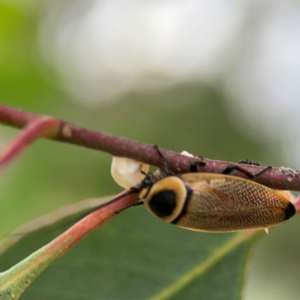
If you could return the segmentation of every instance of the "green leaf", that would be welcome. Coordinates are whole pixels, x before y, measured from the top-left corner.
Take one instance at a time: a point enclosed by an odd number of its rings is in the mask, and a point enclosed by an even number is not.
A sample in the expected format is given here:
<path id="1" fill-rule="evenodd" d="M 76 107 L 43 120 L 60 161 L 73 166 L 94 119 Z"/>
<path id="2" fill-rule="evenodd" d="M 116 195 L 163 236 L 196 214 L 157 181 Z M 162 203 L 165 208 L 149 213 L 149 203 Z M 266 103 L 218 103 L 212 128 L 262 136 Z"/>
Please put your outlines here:
<path id="1" fill-rule="evenodd" d="M 67 254 L 52 265 L 33 283 L 23 295 L 21 299 L 154 299 L 241 299 L 246 264 L 248 256 L 252 246 L 262 233 L 246 232 L 238 234 L 211 234 L 188 231 L 155 219 L 141 207 L 123 212 L 91 234 Z M 55 223 L 52 227 L 42 229 L 22 239 L 3 254 L 0 259 L 1 270 L 8 269 L 51 240 L 55 235 L 51 232 L 59 223 Z M 14 288 L 15 281 L 9 282 Z M 29 274 L 20 274 L 25 277 Z M 62 223 L 67 222 L 64 218 Z"/>

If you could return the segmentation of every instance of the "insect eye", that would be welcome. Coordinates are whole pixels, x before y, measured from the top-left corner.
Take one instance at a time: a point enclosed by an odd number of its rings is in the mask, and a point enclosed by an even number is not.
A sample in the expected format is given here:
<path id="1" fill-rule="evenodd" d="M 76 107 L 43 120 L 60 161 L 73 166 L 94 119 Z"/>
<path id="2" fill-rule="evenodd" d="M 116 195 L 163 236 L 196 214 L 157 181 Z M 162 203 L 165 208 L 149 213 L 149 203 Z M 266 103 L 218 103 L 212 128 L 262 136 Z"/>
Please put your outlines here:
<path id="1" fill-rule="evenodd" d="M 176 207 L 176 195 L 174 191 L 172 190 L 164 190 L 152 196 L 152 198 L 149 204 L 150 209 L 159 217 L 163 218 L 171 215 Z"/>

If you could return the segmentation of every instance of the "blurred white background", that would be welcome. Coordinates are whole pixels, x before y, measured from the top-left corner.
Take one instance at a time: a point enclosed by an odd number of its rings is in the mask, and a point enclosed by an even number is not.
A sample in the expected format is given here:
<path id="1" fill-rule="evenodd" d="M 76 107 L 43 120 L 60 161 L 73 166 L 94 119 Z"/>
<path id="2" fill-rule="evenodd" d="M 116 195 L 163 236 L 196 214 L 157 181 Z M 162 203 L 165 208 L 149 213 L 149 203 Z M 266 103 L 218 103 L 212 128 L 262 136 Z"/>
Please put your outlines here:
<path id="1" fill-rule="evenodd" d="M 233 114 L 232 118 L 247 120 L 251 126 L 264 132 L 268 139 L 284 139 L 284 150 L 288 161 L 292 155 L 294 163 L 300 164 L 300 158 L 297 154 L 300 149 L 299 113 L 300 101 L 300 1 L 285 1 L 236 1 L 207 0 L 197 1 L 170 1 L 104 0 L 102 1 L 72 1 L 72 6 L 64 1 L 51 2 L 43 13 L 40 35 L 40 45 L 45 59 L 50 65 L 55 66 L 63 86 L 76 100 L 93 105 L 107 104 L 118 99 L 118 95 L 133 89 L 147 89 L 163 87 L 184 81 L 199 80 L 206 82 L 222 82 L 228 94 L 228 105 L 238 107 L 239 113 Z"/>

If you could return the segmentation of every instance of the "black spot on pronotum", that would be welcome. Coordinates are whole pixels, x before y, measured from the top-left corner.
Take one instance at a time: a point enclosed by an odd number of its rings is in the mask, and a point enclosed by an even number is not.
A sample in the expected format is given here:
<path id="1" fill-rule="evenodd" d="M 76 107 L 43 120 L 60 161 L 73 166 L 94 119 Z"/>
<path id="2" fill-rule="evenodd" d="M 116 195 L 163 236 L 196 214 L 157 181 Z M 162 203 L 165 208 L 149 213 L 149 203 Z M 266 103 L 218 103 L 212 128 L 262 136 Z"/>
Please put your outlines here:
<path id="1" fill-rule="evenodd" d="M 285 220 L 288 220 L 290 218 L 294 215 L 295 215 L 296 211 L 295 207 L 290 201 L 285 210 Z"/>
<path id="2" fill-rule="evenodd" d="M 149 201 L 149 205 L 152 211 L 159 217 L 163 217 L 170 216 L 175 208 L 176 206 L 176 195 L 174 191 L 170 190 L 164 190 L 156 194 L 154 194 L 150 202 Z"/>

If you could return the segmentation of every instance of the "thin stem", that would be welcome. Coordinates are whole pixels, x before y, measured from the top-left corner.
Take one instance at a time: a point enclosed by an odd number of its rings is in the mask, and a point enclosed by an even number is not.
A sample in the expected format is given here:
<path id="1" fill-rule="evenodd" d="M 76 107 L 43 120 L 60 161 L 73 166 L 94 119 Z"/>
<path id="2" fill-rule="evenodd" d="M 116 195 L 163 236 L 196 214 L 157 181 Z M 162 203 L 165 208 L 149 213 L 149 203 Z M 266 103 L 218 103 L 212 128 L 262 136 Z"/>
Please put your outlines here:
<path id="1" fill-rule="evenodd" d="M 7 166 L 11 162 L 36 140 L 42 137 L 44 137 L 57 133 L 59 123 L 57 119 L 53 118 L 46 117 L 42 117 L 31 121 L 17 137 L 0 153 L 0 170 Z"/>
<path id="2" fill-rule="evenodd" d="M 14 295 L 13 299 L 18 299 L 23 292 L 51 263 L 59 258 L 71 249 L 76 244 L 95 229 L 110 219 L 115 216 L 115 212 L 123 208 L 124 206 L 134 204 L 137 200 L 137 195 L 126 190 L 112 199 L 110 202 L 86 216 L 65 232 L 46 245 L 35 252 L 8 270 L 0 274 L 0 283 L 1 295 Z"/>
<path id="3" fill-rule="evenodd" d="M 131 158 L 163 169 L 164 165 L 164 161 L 158 153 L 156 149 L 153 145 L 139 143 L 139 142 L 118 137 L 106 134 L 89 129 L 77 126 L 71 123 L 56 119 L 56 124 L 50 134 L 42 136 L 53 140 L 77 145 L 92 149 L 106 152 L 112 155 Z M 300 190 L 300 171 L 282 167 L 278 168 L 275 167 L 252 179 L 250 179 L 244 174 L 238 171 L 233 171 L 232 175 L 246 178 L 276 189 L 291 190 Z M 44 117 L 1 105 L 0 106 L 0 123 L 18 128 L 22 128 Z M 165 149 L 160 148 L 161 152 L 168 162 L 171 172 L 178 173 L 185 173 L 190 171 L 190 167 L 198 158 L 187 157 Z M 198 172 L 220 173 L 229 166 L 234 163 L 208 159 L 204 159 L 205 166 L 198 165 Z M 243 168 L 256 175 L 266 167 L 253 165 L 243 165 Z"/>

